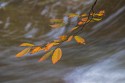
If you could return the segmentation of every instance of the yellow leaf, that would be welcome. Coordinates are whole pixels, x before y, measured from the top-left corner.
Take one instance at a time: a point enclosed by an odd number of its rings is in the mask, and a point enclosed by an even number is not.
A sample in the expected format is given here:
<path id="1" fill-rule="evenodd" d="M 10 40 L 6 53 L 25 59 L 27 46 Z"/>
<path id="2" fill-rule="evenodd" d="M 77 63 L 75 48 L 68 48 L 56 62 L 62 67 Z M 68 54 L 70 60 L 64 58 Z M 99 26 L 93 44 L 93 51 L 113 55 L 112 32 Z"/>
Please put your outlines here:
<path id="1" fill-rule="evenodd" d="M 50 22 L 55 23 L 63 23 L 63 19 L 51 19 Z"/>
<path id="2" fill-rule="evenodd" d="M 52 56 L 52 63 L 55 64 L 56 63 L 61 59 L 62 55 L 62 50 L 59 48 L 57 48 L 54 52 Z"/>
<path id="3" fill-rule="evenodd" d="M 79 16 L 79 14 L 71 13 L 67 16 L 70 18 L 74 18 L 73 17 Z"/>
<path id="4" fill-rule="evenodd" d="M 62 23 L 57 23 L 59 24 L 55 24 L 49 25 L 53 28 L 60 28 L 64 26 L 66 24 Z"/>
<path id="5" fill-rule="evenodd" d="M 102 20 L 102 18 L 93 18 L 94 21 L 98 21 Z"/>
<path id="6" fill-rule="evenodd" d="M 104 16 L 105 12 L 103 9 L 102 11 L 101 11 L 97 13 L 91 13 L 91 15 L 96 16 L 100 16 L 98 17 L 103 16 Z"/>
<path id="7" fill-rule="evenodd" d="M 57 43 L 61 42 L 61 40 L 54 40 L 55 43 Z"/>
<path id="8" fill-rule="evenodd" d="M 70 32 L 71 32 L 77 29 L 79 27 L 75 27 L 71 29 Z"/>
<path id="9" fill-rule="evenodd" d="M 103 14 L 105 13 L 105 10 L 102 10 L 98 13 Z"/>
<path id="10" fill-rule="evenodd" d="M 34 47 L 31 52 L 31 54 L 33 54 L 42 50 L 42 48 L 40 47 Z"/>
<path id="11" fill-rule="evenodd" d="M 53 52 L 53 50 L 50 51 L 44 55 L 43 54 L 42 58 L 39 58 L 41 59 L 37 62 L 40 62 L 46 60 Z"/>
<path id="12" fill-rule="evenodd" d="M 28 51 L 29 53 L 31 48 L 26 48 L 20 52 L 15 56 L 17 57 L 21 57 L 28 53 Z"/>
<path id="13" fill-rule="evenodd" d="M 87 16 L 87 14 L 83 14 L 81 15 L 82 17 Z"/>
<path id="14" fill-rule="evenodd" d="M 60 28 L 60 24 L 54 24 L 49 26 L 53 27 L 51 28 Z"/>
<path id="15" fill-rule="evenodd" d="M 53 43 L 54 46 L 59 44 L 60 43 L 54 42 Z"/>
<path id="16" fill-rule="evenodd" d="M 70 36 L 67 41 L 68 42 L 72 40 L 73 36 Z"/>
<path id="17" fill-rule="evenodd" d="M 19 46 L 34 46 L 34 44 L 27 43 L 23 43 Z"/>
<path id="18" fill-rule="evenodd" d="M 105 14 L 98 13 L 100 14 L 94 14 L 98 16 L 103 16 Z"/>
<path id="19" fill-rule="evenodd" d="M 89 20 L 86 22 L 96 22 L 93 20 Z"/>
<path id="20" fill-rule="evenodd" d="M 75 37 L 76 42 L 81 44 L 85 44 L 85 39 L 84 39 L 79 36 L 75 36 L 74 39 Z"/>

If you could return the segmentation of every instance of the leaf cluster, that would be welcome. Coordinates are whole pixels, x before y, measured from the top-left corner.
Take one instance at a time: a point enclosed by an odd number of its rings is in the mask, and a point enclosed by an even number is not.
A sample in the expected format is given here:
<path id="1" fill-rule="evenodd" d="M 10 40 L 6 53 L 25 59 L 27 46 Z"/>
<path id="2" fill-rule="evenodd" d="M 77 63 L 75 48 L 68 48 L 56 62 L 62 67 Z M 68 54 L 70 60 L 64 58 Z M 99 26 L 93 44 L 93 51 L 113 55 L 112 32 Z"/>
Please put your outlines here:
<path id="1" fill-rule="evenodd" d="M 59 38 L 43 45 L 36 45 L 29 43 L 23 43 L 19 46 L 23 46 L 26 47 L 26 48 L 17 54 L 16 57 L 21 57 L 29 53 L 32 54 L 42 51 L 46 52 L 45 53 L 38 61 L 40 62 L 45 60 L 51 56 L 53 57 L 51 59 L 53 64 L 57 63 L 60 60 L 62 56 L 62 50 L 60 45 L 65 42 L 69 42 L 73 40 L 73 37 L 75 41 L 79 44 L 86 44 L 86 42 L 85 38 L 80 37 L 78 34 L 83 29 L 85 25 L 91 22 L 101 21 L 103 16 L 104 16 L 105 12 L 106 11 L 102 10 L 96 13 L 92 11 L 89 12 L 89 14 L 84 13 L 80 15 L 78 14 L 72 13 L 68 14 L 69 19 L 76 17 L 78 17 L 80 19 L 77 24 L 77 25 L 73 27 L 70 31 L 65 34 L 58 37 Z M 64 19 L 52 19 L 50 20 L 51 24 L 50 26 L 55 29 L 59 28 L 63 26 L 65 26 L 65 24 L 63 20 Z M 90 18 L 91 17 L 93 18 Z"/>

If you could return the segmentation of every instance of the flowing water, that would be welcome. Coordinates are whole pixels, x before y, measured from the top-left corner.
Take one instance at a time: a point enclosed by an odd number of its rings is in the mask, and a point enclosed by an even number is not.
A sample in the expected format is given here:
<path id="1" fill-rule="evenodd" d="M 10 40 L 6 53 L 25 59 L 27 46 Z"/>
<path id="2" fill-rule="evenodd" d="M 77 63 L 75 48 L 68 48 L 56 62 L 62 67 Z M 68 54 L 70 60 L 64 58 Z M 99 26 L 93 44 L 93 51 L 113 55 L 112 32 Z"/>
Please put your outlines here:
<path id="1" fill-rule="evenodd" d="M 40 63 L 38 61 L 42 54 L 43 53 L 39 53 L 35 55 L 27 55 L 21 58 L 16 58 L 15 56 L 22 48 L 18 46 L 20 44 L 24 42 L 34 43 L 37 44 L 41 44 L 57 38 L 58 36 L 63 34 L 69 29 L 75 25 L 77 19 L 72 19 L 71 25 L 66 28 L 64 27 L 57 29 L 51 29 L 49 25 L 50 24 L 49 20 L 52 18 L 63 18 L 66 22 L 68 17 L 64 16 L 69 13 L 81 13 L 82 11 L 87 12 L 90 8 L 94 0 L 0 0 L 0 83 L 125 83 L 125 0 L 99 0 L 95 8 L 95 12 L 104 9 L 106 13 L 102 21 L 95 23 L 93 23 L 85 27 L 84 32 L 80 35 L 87 39 L 87 44 L 85 45 L 78 46 L 75 41 L 67 44 L 64 44 L 62 48 L 63 52 L 63 56 L 61 60 L 57 64 L 53 65 L 50 59 Z"/>

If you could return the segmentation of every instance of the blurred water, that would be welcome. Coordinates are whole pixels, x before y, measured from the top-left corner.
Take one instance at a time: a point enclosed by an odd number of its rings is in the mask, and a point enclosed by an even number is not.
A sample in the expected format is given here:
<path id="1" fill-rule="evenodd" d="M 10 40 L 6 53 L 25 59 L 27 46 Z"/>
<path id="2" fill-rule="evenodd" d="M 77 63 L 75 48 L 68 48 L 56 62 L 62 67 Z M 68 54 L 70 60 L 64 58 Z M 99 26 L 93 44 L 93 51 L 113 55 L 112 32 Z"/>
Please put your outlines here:
<path id="1" fill-rule="evenodd" d="M 59 29 L 54 30 L 49 27 L 49 19 L 54 18 L 64 18 L 67 23 L 65 15 L 72 12 L 81 13 L 82 11 L 87 12 L 90 7 L 94 1 L 94 0 L 50 0 L 10 0 L 9 2 L 6 0 L 0 0 L 0 4 L 7 4 L 0 6 L 0 83 L 125 83 L 125 44 L 125 5 L 125 1 L 123 0 L 117 1 L 119 0 L 109 0 L 111 1 L 100 0 L 97 4 L 95 11 L 98 11 L 105 8 L 106 14 L 102 21 L 97 23 L 91 24 L 85 28 L 83 34 L 80 35 L 87 39 L 87 44 L 83 46 L 77 46 L 75 42 L 72 42 L 64 45 L 62 49 L 63 51 L 63 56 L 61 60 L 55 66 L 51 62 L 51 58 L 41 63 L 37 62 L 42 55 L 42 52 L 35 55 L 28 55 L 24 57 L 20 58 L 16 58 L 15 56 L 22 48 L 18 47 L 19 44 L 23 42 L 28 42 L 32 43 L 39 44 L 52 40 L 56 38 L 60 35 L 64 33 L 71 27 L 75 25 L 76 19 L 72 19 L 73 24 L 72 24 L 67 28 L 63 27 Z"/>

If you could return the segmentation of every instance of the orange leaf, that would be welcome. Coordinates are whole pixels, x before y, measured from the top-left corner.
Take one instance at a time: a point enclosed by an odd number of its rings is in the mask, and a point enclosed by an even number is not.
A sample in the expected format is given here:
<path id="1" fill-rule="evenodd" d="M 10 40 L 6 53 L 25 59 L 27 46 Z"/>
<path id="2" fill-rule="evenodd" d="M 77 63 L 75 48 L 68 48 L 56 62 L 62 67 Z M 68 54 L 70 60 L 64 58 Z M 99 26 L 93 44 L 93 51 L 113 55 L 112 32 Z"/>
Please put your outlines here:
<path id="1" fill-rule="evenodd" d="M 45 51 L 47 51 L 55 45 L 52 43 L 48 43 L 45 48 Z"/>
<path id="2" fill-rule="evenodd" d="M 80 19 L 84 22 L 86 22 L 88 19 L 88 17 Z"/>
<path id="3" fill-rule="evenodd" d="M 32 51 L 31 50 L 31 54 L 33 54 L 42 50 L 42 48 L 40 47 L 34 47 Z"/>
<path id="4" fill-rule="evenodd" d="M 67 41 L 68 42 L 72 40 L 73 36 L 70 36 Z"/>
<path id="5" fill-rule="evenodd" d="M 43 50 L 46 51 L 47 51 L 54 46 L 60 44 L 56 42 L 51 42 L 53 43 L 48 43 Z"/>
<path id="6" fill-rule="evenodd" d="M 65 41 L 67 37 L 66 35 L 63 35 L 59 37 L 62 41 Z"/>
<path id="7" fill-rule="evenodd" d="M 85 44 L 85 39 L 84 39 L 79 36 L 76 36 L 74 37 L 76 41 L 77 42 L 81 44 Z"/>
<path id="8" fill-rule="evenodd" d="M 46 60 L 53 52 L 53 50 L 50 51 L 44 55 L 43 54 L 42 58 L 39 58 L 41 59 L 37 62 L 40 62 Z"/>
<path id="9" fill-rule="evenodd" d="M 19 46 L 34 46 L 34 44 L 27 43 L 23 43 Z"/>
<path id="10" fill-rule="evenodd" d="M 15 56 L 17 57 L 21 57 L 28 53 L 28 51 L 29 53 L 31 48 L 26 48 L 20 52 Z"/>
<path id="11" fill-rule="evenodd" d="M 52 56 L 52 63 L 55 64 L 56 63 L 61 59 L 62 55 L 62 50 L 59 48 L 57 48 L 54 52 Z"/>
<path id="12" fill-rule="evenodd" d="M 77 23 L 79 24 L 77 25 L 81 25 L 85 23 L 81 21 Z"/>

